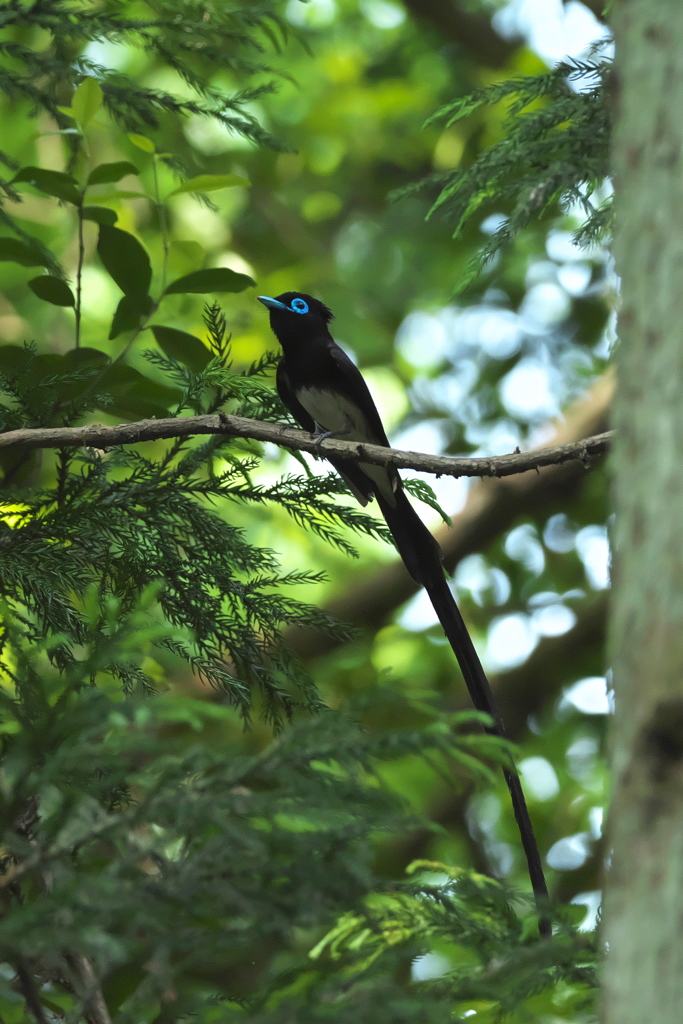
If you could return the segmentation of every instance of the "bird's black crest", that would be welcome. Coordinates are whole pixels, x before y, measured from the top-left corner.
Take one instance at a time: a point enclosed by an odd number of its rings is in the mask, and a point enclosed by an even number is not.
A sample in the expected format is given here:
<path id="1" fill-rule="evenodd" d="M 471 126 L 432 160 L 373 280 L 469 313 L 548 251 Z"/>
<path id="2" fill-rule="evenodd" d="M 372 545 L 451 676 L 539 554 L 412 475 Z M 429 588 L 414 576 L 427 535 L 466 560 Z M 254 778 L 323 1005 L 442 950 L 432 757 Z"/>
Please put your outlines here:
<path id="1" fill-rule="evenodd" d="M 291 291 L 283 293 L 274 297 L 289 306 L 294 298 L 301 298 L 306 302 L 311 310 L 316 312 L 327 324 L 335 318 L 331 310 L 323 303 L 319 300 L 305 293 Z"/>

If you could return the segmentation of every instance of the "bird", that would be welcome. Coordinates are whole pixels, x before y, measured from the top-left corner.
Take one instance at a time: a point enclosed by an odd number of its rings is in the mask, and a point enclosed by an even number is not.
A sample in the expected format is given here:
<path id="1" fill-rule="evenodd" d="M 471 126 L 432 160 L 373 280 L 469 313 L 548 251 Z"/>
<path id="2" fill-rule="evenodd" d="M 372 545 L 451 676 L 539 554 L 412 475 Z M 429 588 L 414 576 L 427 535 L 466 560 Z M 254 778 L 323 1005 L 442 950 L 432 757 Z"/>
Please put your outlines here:
<path id="1" fill-rule="evenodd" d="M 383 423 L 362 373 L 331 335 L 329 326 L 335 315 L 321 300 L 302 292 L 288 291 L 275 297 L 259 296 L 258 300 L 269 310 L 270 325 L 283 351 L 276 372 L 276 386 L 280 399 L 301 427 L 317 437 L 318 443 L 331 436 L 339 439 L 390 447 Z M 492 723 L 485 727 L 488 733 L 505 738 L 505 729 L 485 673 L 444 572 L 440 547 L 409 501 L 397 469 L 352 461 L 326 456 L 363 507 L 375 498 L 403 562 L 413 580 L 425 589 L 458 662 L 475 708 L 489 716 Z M 519 776 L 512 768 L 503 767 L 539 913 L 539 931 L 545 938 L 551 934 L 551 924 L 545 913 L 549 897 L 543 867 Z"/>

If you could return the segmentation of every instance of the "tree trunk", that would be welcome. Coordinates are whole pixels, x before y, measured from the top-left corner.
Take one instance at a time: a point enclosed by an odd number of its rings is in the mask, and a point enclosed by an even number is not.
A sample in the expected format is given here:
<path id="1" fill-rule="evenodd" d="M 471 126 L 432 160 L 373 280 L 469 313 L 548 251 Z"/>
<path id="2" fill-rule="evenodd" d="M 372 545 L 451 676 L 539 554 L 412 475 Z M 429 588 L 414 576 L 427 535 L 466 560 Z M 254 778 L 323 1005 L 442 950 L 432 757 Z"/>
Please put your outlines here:
<path id="1" fill-rule="evenodd" d="M 615 413 L 618 438 L 614 459 L 616 510 L 615 585 L 611 632 L 616 708 L 612 745 L 614 791 L 610 822 L 612 862 L 608 872 L 604 932 L 608 947 L 605 975 L 604 1016 L 608 1024 L 672 1024 L 683 1019 L 683 150 L 683 0 L 617 0 L 613 7 L 616 47 L 614 166 L 617 203 L 616 255 L 623 291 L 620 325 L 619 385 Z"/>

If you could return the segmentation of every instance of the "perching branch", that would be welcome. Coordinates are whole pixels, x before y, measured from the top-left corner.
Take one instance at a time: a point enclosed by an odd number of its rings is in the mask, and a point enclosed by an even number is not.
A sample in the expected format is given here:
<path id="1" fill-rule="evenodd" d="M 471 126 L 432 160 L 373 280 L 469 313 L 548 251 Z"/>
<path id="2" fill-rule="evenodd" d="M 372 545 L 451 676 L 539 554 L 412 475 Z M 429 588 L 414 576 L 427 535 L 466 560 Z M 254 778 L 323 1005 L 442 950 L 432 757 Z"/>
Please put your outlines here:
<path id="1" fill-rule="evenodd" d="M 551 506 L 566 504 L 575 495 L 586 474 L 580 464 L 569 462 L 549 467 L 542 473 L 530 473 L 501 480 L 489 478 L 478 481 L 469 490 L 465 507 L 452 517 L 452 527 L 443 527 L 434 533 L 444 553 L 444 568 L 451 575 L 462 558 L 482 550 L 514 525 L 520 515 L 540 516 Z M 414 595 L 420 587 L 411 579 L 400 559 L 371 571 L 355 573 L 350 584 L 327 603 L 326 610 L 338 620 L 359 626 L 365 631 L 377 630 L 386 623 L 394 611 Z M 580 442 L 603 431 L 609 421 L 609 410 L 614 391 L 614 375 L 609 371 L 594 382 L 589 391 L 568 408 L 549 439 L 562 446 Z M 339 640 L 319 631 L 291 626 L 288 632 L 288 645 L 303 659 L 320 656 L 338 645 Z"/>
<path id="2" fill-rule="evenodd" d="M 455 477 L 503 477 L 577 460 L 588 465 L 593 457 L 606 453 L 611 447 L 613 432 L 608 432 L 581 440 L 531 451 L 493 457 L 459 458 L 401 451 L 380 446 L 330 439 L 318 443 L 315 435 L 287 426 L 281 426 L 246 418 L 219 413 L 211 415 L 145 420 L 112 426 L 94 424 L 80 427 L 26 428 L 0 434 L 0 448 L 59 448 L 88 446 L 100 449 L 146 441 L 204 434 L 221 434 L 272 443 L 284 447 L 335 458 Z"/>

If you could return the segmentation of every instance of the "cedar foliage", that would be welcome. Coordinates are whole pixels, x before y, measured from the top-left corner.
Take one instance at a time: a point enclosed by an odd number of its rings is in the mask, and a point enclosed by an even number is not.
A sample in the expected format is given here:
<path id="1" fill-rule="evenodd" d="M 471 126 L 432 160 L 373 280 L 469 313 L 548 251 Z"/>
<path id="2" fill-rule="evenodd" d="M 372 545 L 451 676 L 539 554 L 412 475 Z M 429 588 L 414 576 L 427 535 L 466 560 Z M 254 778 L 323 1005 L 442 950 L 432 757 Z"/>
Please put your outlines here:
<path id="1" fill-rule="evenodd" d="M 231 438 L 214 437 L 131 449 L 65 451 L 41 465 L 39 455 L 4 454 L 0 528 L 2 604 L 0 718 L 0 1014 L 5 1020 L 155 1022 L 192 1019 L 258 1022 L 450 1020 L 473 1005 L 491 1009 L 489 1020 L 532 1009 L 534 996 L 563 984 L 567 1009 L 580 1011 L 591 1002 L 592 952 L 564 912 L 552 942 L 539 944 L 526 898 L 474 873 L 426 863 L 415 865 L 416 880 L 398 884 L 377 878 L 372 864 L 377 837 L 411 827 L 405 806 L 382 784 L 381 764 L 407 754 L 428 758 L 437 770 L 487 782 L 490 764 L 510 756 L 502 743 L 472 731 L 479 715 L 446 715 L 393 694 L 411 727 L 365 734 L 349 715 L 324 709 L 311 681 L 281 640 L 281 627 L 292 623 L 345 632 L 324 613 L 288 597 L 288 585 L 317 581 L 315 574 L 282 573 L 271 551 L 251 544 L 230 519 L 231 506 L 274 502 L 326 540 L 351 551 L 342 527 L 384 535 L 374 519 L 333 499 L 344 488 L 336 476 L 284 478 L 269 487 L 252 482 L 259 448 Z M 250 81 L 268 71 L 263 39 L 277 45 L 286 28 L 275 4 L 200 4 L 148 3 L 146 19 L 125 17 L 125 5 L 11 0 L 0 13 L 0 87 L 8 98 L 49 114 L 71 146 L 70 171 L 18 166 L 12 154 L 0 154 L 10 171 L 0 214 L 10 234 L 0 240 L 1 258 L 48 270 L 29 283 L 40 299 L 81 310 L 81 264 L 74 294 L 56 257 L 18 225 L 12 212 L 25 183 L 73 207 L 76 235 L 87 218 L 98 223 L 100 261 L 124 294 L 113 314 L 110 338 L 129 332 L 117 359 L 78 344 L 63 355 L 50 350 L 50 340 L 0 348 L 1 428 L 75 424 L 98 409 L 119 418 L 212 411 L 225 405 L 246 415 L 278 420 L 284 412 L 264 379 L 272 369 L 271 357 L 238 372 L 232 367 L 226 318 L 215 301 L 204 310 L 211 350 L 198 337 L 153 324 L 157 347 L 146 352 L 150 376 L 126 363 L 126 353 L 168 295 L 165 264 L 155 293 L 149 255 L 107 207 L 89 205 L 88 184 L 116 184 L 131 164 L 88 166 L 83 138 L 88 121 L 103 107 L 154 161 L 170 162 L 181 176 L 193 172 L 156 150 L 147 135 L 165 118 L 204 113 L 262 144 L 278 145 L 242 108 L 266 86 Z M 82 55 L 89 40 L 127 41 L 180 74 L 197 99 L 146 88 Z M 184 665 L 223 695 L 217 703 L 160 693 L 159 668 Z M 171 284 L 176 293 L 241 291 L 251 279 L 226 270 L 196 272 Z M 410 982 L 410 962 L 446 941 L 461 966 L 434 982 Z M 242 722 L 257 714 L 281 731 L 265 750 L 249 755 L 236 739 Z M 244 86 L 228 98 L 207 85 L 206 68 L 229 70 Z M 230 187 L 235 182 L 198 180 L 187 187 Z M 381 710 L 386 692 L 364 695 Z"/>
<path id="2" fill-rule="evenodd" d="M 428 217 L 439 214 L 454 224 L 454 237 L 458 237 L 473 216 L 483 211 L 504 213 L 500 223 L 457 287 L 462 291 L 499 250 L 511 244 L 529 225 L 560 208 L 567 210 L 578 204 L 585 218 L 575 235 L 576 244 L 587 247 L 608 237 L 612 221 L 612 198 L 600 196 L 599 189 L 609 175 L 610 112 L 605 96 L 611 68 L 609 59 L 595 59 L 561 61 L 547 73 L 504 80 L 442 106 L 425 124 L 440 123 L 447 129 L 487 104 L 507 103 L 502 138 L 467 167 L 432 175 L 394 194 L 396 199 L 422 191 L 435 196 Z"/>

